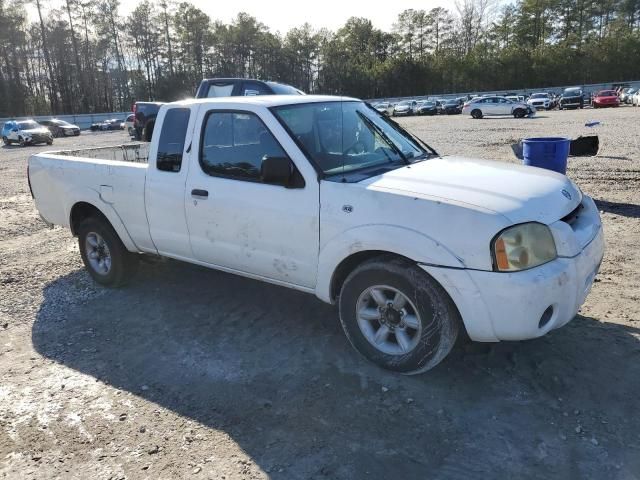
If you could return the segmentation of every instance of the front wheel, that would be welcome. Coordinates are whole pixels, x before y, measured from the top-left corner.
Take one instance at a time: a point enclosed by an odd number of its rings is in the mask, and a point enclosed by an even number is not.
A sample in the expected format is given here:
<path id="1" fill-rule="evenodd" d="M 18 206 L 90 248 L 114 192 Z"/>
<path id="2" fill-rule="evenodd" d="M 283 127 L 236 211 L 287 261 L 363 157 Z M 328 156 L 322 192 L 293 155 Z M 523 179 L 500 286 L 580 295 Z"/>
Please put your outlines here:
<path id="1" fill-rule="evenodd" d="M 4 145 L 8 145 L 7 146 L 11 144 L 11 141 L 5 136 L 3 136 L 3 141 Z"/>
<path id="2" fill-rule="evenodd" d="M 382 368 L 406 374 L 418 374 L 433 368 L 449 353 L 456 340 L 461 319 L 453 301 L 439 284 L 416 265 L 405 260 L 388 256 L 382 256 L 361 265 L 348 276 L 342 288 L 339 301 L 340 319 L 346 335 L 353 347 L 366 358 Z"/>
<path id="3" fill-rule="evenodd" d="M 118 287 L 124 285 L 131 277 L 136 269 L 138 260 L 136 255 L 129 252 L 124 245 L 111 225 L 105 219 L 92 217 L 83 221 L 78 230 L 79 247 L 82 260 L 88 272 L 97 283 L 109 287 Z"/>

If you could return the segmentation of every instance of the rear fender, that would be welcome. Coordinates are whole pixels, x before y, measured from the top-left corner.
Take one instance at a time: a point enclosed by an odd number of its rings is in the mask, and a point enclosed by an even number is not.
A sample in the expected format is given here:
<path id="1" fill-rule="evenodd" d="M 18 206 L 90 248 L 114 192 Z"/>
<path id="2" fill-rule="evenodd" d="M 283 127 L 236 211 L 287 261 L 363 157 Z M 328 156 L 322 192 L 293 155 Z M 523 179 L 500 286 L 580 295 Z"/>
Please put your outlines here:
<path id="1" fill-rule="evenodd" d="M 86 203 L 96 208 L 110 223 L 129 252 L 139 252 L 140 250 L 133 240 L 117 212 L 113 207 L 99 192 L 89 188 L 78 188 L 68 192 L 68 198 L 71 199 L 66 206 L 66 213 L 67 225 L 74 234 L 71 222 L 71 215 L 73 207 L 79 203 Z"/>

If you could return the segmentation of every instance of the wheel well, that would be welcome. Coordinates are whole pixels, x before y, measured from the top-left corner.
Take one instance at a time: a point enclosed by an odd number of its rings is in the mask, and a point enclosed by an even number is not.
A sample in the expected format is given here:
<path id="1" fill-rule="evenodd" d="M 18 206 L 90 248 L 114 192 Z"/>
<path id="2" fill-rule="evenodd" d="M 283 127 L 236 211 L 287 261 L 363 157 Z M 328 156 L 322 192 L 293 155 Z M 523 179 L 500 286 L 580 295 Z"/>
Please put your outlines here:
<path id="1" fill-rule="evenodd" d="M 365 262 L 377 257 L 383 256 L 390 256 L 403 259 L 413 263 L 416 263 L 414 261 L 406 257 L 390 252 L 378 250 L 369 250 L 355 253 L 342 260 L 340 264 L 335 268 L 331 281 L 330 291 L 331 299 L 333 300 L 337 299 L 343 284 L 346 279 L 357 267 Z"/>
<path id="2" fill-rule="evenodd" d="M 70 214 L 70 228 L 73 235 L 76 236 L 79 225 L 88 218 L 93 217 L 101 218 L 110 225 L 109 221 L 99 209 L 93 205 L 86 202 L 77 202 L 72 208 Z"/>

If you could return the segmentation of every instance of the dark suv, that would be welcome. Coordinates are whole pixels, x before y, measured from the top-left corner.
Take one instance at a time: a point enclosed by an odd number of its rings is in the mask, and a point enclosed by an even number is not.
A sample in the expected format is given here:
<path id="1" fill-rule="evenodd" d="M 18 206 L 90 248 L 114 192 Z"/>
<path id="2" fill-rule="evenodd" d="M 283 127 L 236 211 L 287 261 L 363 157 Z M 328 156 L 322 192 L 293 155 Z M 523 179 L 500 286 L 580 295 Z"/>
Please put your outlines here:
<path id="1" fill-rule="evenodd" d="M 559 100 L 559 110 L 568 109 L 572 109 L 583 108 L 585 103 L 583 90 L 579 87 L 573 87 L 569 88 L 566 88 L 562 94 Z"/>
<path id="2" fill-rule="evenodd" d="M 134 118 L 133 127 L 133 135 L 136 140 L 143 140 L 150 141 L 153 128 L 159 109 L 165 103 L 159 102 L 136 102 L 133 107 Z"/>
<path id="3" fill-rule="evenodd" d="M 304 95 L 305 93 L 298 89 L 289 85 L 270 81 L 265 81 L 252 79 L 232 78 L 215 78 L 211 79 L 206 79 L 202 81 L 196 93 L 196 98 L 206 98 L 236 96 L 275 95 Z"/>

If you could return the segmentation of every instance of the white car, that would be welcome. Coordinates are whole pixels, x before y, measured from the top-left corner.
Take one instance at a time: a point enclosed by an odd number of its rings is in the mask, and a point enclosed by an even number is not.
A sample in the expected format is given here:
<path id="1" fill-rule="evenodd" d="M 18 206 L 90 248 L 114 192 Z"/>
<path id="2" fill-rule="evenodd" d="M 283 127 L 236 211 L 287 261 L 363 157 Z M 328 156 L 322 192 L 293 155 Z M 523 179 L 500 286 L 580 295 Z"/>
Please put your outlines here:
<path id="1" fill-rule="evenodd" d="M 128 115 L 124 122 L 125 128 L 130 136 L 134 136 L 135 133 L 134 126 L 135 115 L 133 113 Z"/>
<path id="2" fill-rule="evenodd" d="M 633 95 L 631 98 L 631 104 L 634 106 L 640 106 L 640 89 L 638 89 Z"/>
<path id="3" fill-rule="evenodd" d="M 341 324 L 352 345 L 369 360 L 385 368 L 410 375 L 433 368 L 449 353 L 462 327 L 474 341 L 524 340 L 539 337 L 570 322 L 587 296 L 603 256 L 604 238 L 597 205 L 564 175 L 539 168 L 458 157 L 441 157 L 429 146 L 363 102 L 342 97 L 280 95 L 189 100 L 161 106 L 151 143 L 32 155 L 27 172 L 37 208 L 45 222 L 68 227 L 78 239 L 81 257 L 92 279 L 105 286 L 117 286 L 129 281 L 141 254 L 159 255 L 272 283 L 315 295 L 323 301 L 338 304 Z"/>
<path id="4" fill-rule="evenodd" d="M 529 98 L 526 103 L 532 108 L 538 110 L 547 110 L 551 109 L 553 101 L 550 94 L 546 93 L 533 93 Z"/>
<path id="5" fill-rule="evenodd" d="M 45 143 L 49 145 L 53 144 L 53 136 L 48 128 L 39 124 L 33 120 L 26 120 L 18 121 L 10 120 L 3 125 L 2 132 L 2 140 L 5 145 L 10 145 L 17 142 L 20 146 L 34 145 L 40 143 Z"/>
<path id="6" fill-rule="evenodd" d="M 469 115 L 475 119 L 480 119 L 485 116 L 506 115 L 511 115 L 517 118 L 523 118 L 527 116 L 534 116 L 535 110 L 525 103 L 521 102 L 515 102 L 503 97 L 495 96 L 488 96 L 473 99 L 463 105 L 462 114 Z"/>
<path id="7" fill-rule="evenodd" d="M 410 116 L 415 114 L 417 110 L 418 106 L 418 102 L 414 100 L 408 100 L 400 102 L 394 106 L 392 112 L 392 116 Z"/>
<path id="8" fill-rule="evenodd" d="M 386 115 L 391 115 L 393 111 L 394 106 L 389 102 L 383 102 L 376 104 L 374 107 L 377 111 Z"/>

